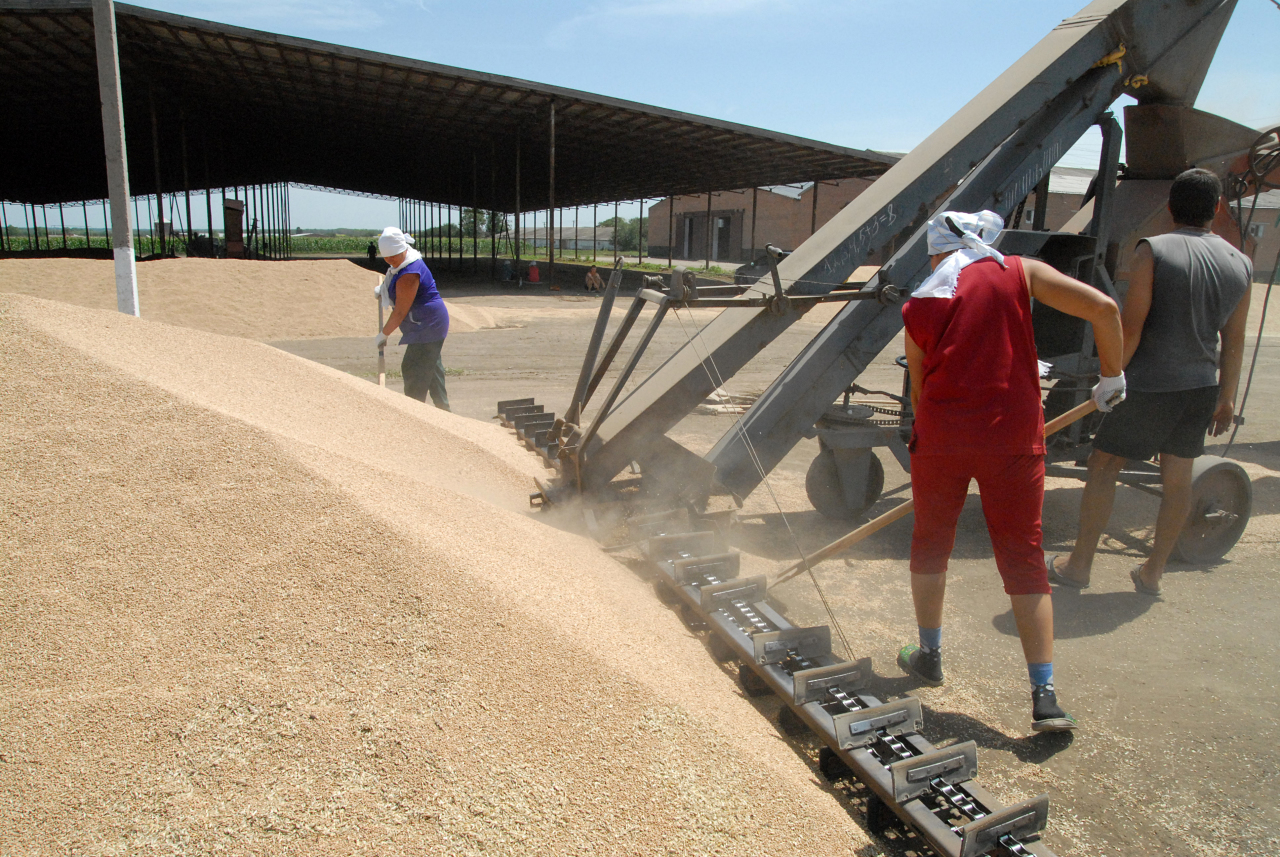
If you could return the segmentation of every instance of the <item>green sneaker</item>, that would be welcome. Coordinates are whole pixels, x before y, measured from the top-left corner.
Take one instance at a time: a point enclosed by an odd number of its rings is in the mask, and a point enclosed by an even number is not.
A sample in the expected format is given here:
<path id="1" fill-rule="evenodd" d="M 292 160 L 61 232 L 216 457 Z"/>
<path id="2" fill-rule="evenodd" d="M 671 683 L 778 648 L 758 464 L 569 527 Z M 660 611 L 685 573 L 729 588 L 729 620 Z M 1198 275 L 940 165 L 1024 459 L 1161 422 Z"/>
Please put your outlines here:
<path id="1" fill-rule="evenodd" d="M 1036 732 L 1047 732 L 1068 731 L 1076 729 L 1078 725 L 1076 720 L 1059 706 L 1053 685 L 1036 686 L 1032 691 L 1033 713 L 1032 730 Z"/>
<path id="2" fill-rule="evenodd" d="M 919 679 L 930 686 L 941 686 L 944 682 L 941 660 L 940 648 L 926 652 L 916 645 L 907 645 L 902 648 L 898 654 L 897 663 L 903 671 Z"/>

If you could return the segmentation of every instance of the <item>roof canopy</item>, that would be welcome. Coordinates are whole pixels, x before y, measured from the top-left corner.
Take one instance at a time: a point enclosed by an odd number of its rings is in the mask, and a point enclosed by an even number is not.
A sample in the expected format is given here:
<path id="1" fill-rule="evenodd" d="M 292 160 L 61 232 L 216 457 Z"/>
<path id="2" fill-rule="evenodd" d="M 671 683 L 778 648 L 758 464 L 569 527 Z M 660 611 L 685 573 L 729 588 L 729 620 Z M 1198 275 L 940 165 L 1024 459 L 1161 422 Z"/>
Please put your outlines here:
<path id="1" fill-rule="evenodd" d="M 896 158 L 557 87 L 204 21 L 126 5 L 116 5 L 132 193 L 155 192 L 155 138 L 163 191 L 284 181 L 514 212 L 517 150 L 520 162 L 520 209 L 548 207 L 550 114 L 555 107 L 555 201 L 563 206 L 823 179 L 879 176 Z M 88 0 L 0 0 L 0 152 L 5 168 L 0 198 L 45 203 L 105 197 L 106 183 L 91 9 Z"/>

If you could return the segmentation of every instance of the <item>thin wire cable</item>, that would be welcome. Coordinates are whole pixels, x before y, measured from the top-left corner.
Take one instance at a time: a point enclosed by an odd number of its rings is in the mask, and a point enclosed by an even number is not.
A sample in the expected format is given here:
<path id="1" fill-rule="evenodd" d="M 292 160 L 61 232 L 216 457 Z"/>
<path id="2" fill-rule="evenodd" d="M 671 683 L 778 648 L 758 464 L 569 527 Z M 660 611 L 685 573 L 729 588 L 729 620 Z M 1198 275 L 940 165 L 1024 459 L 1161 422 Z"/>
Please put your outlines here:
<path id="1" fill-rule="evenodd" d="M 817 592 L 830 621 L 841 641 L 847 656 L 852 657 L 853 651 L 822 587 L 816 577 L 771 485 L 762 463 L 742 423 L 742 418 L 737 418 L 734 426 L 742 440 L 752 462 L 760 476 L 783 522 L 789 536 Z M 723 377 L 709 348 L 703 343 L 706 358 L 701 362 L 709 380 L 719 389 L 724 389 Z M 695 334 L 690 336 L 678 309 L 673 306 L 673 312 L 691 348 L 697 353 L 696 340 L 701 340 L 701 329 L 695 326 Z"/>
<path id="2" fill-rule="evenodd" d="M 1277 271 L 1280 270 L 1280 261 L 1273 268 L 1272 274 L 1265 293 L 1254 349 L 1244 391 L 1242 395 L 1240 407 L 1231 435 L 1223 451 L 1223 457 L 1229 457 L 1230 450 L 1235 441 L 1238 430 L 1242 423 L 1255 370 L 1265 323 L 1271 292 L 1276 280 Z"/>

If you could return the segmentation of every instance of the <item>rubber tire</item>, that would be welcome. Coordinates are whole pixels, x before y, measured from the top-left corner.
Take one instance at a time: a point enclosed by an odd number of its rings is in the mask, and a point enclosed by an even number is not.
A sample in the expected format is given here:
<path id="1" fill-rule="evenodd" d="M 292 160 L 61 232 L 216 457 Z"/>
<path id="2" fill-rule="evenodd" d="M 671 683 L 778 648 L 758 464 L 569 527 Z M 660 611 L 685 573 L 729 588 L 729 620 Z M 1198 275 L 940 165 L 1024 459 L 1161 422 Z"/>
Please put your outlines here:
<path id="1" fill-rule="evenodd" d="M 749 667 L 744 664 L 740 664 L 738 672 L 738 679 L 740 687 L 745 695 L 749 697 L 762 697 L 772 694 L 772 688 Z"/>
<path id="2" fill-rule="evenodd" d="M 841 757 L 828 747 L 823 746 L 820 751 L 818 758 L 819 771 L 826 780 L 832 783 L 853 777 L 853 771 Z"/>
<path id="3" fill-rule="evenodd" d="M 876 795 L 872 794 L 867 798 L 867 826 L 869 831 L 875 835 L 883 838 L 889 829 L 895 827 L 900 827 L 902 823 L 896 814 L 889 808 L 887 804 Z"/>
<path id="4" fill-rule="evenodd" d="M 1248 523 L 1252 505 L 1252 488 L 1248 474 L 1238 463 L 1215 456 L 1201 456 L 1194 462 L 1192 476 L 1192 506 L 1188 520 L 1175 546 L 1174 557 L 1183 562 L 1195 565 L 1208 564 L 1222 559 L 1238 541 Z M 1206 519 L 1206 514 L 1217 511 L 1226 512 L 1235 519 L 1219 523 Z"/>
<path id="5" fill-rule="evenodd" d="M 855 508 L 847 503 L 841 486 L 834 453 L 831 449 L 823 449 L 812 461 L 807 471 L 805 483 L 806 493 L 810 502 L 819 513 L 828 518 L 847 522 L 857 519 L 879 499 L 884 483 L 884 468 L 878 457 L 872 451 L 868 486 L 864 502 Z"/>
<path id="6" fill-rule="evenodd" d="M 717 634 L 713 632 L 708 637 L 706 641 L 706 646 L 713 659 L 719 663 L 726 663 L 735 660 L 738 656 L 737 651 L 727 642 Z"/>
<path id="7" fill-rule="evenodd" d="M 811 734 L 809 726 L 788 706 L 784 704 L 778 713 L 778 728 L 786 736 L 795 738 Z"/>

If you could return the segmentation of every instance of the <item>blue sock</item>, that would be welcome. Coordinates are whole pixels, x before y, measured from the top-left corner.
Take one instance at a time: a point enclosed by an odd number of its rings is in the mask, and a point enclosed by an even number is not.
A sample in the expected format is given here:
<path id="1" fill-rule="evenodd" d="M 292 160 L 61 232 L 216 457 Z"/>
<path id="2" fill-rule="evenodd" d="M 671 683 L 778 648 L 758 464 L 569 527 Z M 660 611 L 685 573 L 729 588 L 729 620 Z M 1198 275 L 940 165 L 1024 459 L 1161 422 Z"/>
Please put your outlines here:
<path id="1" fill-rule="evenodd" d="M 1053 686 L 1053 665 L 1051 661 L 1047 663 L 1031 663 L 1027 664 L 1030 681 L 1033 687 L 1048 686 Z"/>
<path id="2" fill-rule="evenodd" d="M 918 631 L 921 649 L 927 652 L 940 649 L 942 630 L 941 628 L 926 628 L 918 626 Z"/>

